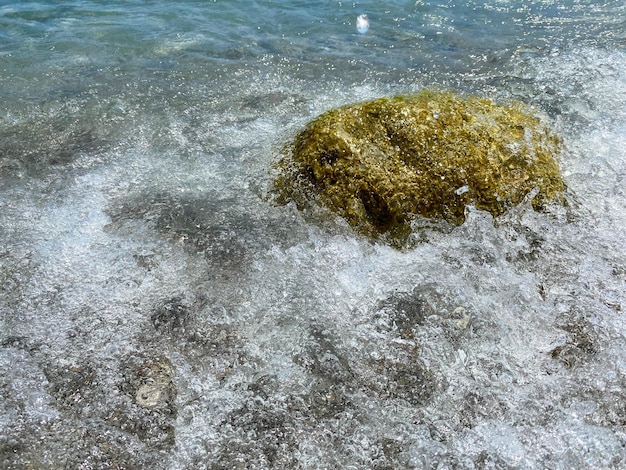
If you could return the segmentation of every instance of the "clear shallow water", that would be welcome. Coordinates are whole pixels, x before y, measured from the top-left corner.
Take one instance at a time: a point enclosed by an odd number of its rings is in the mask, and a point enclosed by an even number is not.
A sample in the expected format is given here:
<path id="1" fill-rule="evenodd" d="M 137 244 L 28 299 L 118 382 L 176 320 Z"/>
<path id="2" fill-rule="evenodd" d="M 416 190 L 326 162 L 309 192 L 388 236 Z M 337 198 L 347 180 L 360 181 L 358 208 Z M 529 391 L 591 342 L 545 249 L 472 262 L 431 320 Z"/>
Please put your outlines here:
<path id="1" fill-rule="evenodd" d="M 7 468 L 616 468 L 624 466 L 626 363 L 624 318 L 626 270 L 624 177 L 626 173 L 626 11 L 622 2 L 496 2 L 492 3 L 398 2 L 83 2 L 4 3 L 0 7 L 0 385 L 0 467 Z M 280 146 L 309 119 L 333 106 L 377 96 L 414 91 L 430 84 L 532 103 L 553 118 L 569 148 L 560 161 L 569 189 L 569 207 L 540 215 L 523 206 L 495 221 L 481 212 L 447 235 L 425 227 L 416 234 L 424 241 L 404 253 L 363 240 L 339 220 L 272 205 L 265 196 Z M 354 21 L 364 11 L 371 21 L 369 33 L 358 35 Z"/>

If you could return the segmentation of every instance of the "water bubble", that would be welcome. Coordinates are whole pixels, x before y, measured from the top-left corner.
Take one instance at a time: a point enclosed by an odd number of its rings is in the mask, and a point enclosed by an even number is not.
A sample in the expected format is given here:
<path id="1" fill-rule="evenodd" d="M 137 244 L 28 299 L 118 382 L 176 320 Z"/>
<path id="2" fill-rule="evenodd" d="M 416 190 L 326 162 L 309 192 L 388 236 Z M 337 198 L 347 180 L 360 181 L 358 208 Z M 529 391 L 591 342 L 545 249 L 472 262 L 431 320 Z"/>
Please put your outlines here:
<path id="1" fill-rule="evenodd" d="M 356 23 L 357 31 L 361 34 L 366 34 L 369 29 L 369 20 L 367 14 L 362 14 L 357 17 Z"/>

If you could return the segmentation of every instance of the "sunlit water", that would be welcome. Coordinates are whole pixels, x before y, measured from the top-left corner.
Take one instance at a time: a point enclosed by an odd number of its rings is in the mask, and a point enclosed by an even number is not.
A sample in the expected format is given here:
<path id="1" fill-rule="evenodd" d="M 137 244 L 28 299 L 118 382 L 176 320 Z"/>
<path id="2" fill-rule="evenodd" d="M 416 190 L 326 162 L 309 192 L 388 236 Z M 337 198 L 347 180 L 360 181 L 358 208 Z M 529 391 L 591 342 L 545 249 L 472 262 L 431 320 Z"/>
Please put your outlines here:
<path id="1" fill-rule="evenodd" d="M 515 468 L 524 469 L 621 468 L 626 467 L 626 193 L 626 8 L 622 1 L 371 2 L 235 0 L 166 2 L 74 0 L 0 3 L 0 468 L 369 468 Z M 431 85 L 503 99 L 518 98 L 551 116 L 568 149 L 559 160 L 568 188 L 568 206 L 536 214 L 527 203 L 498 219 L 473 211 L 465 224 L 447 234 L 426 225 L 416 229 L 417 246 L 403 252 L 368 241 L 325 212 L 301 214 L 292 206 L 275 206 L 266 196 L 279 150 L 303 124 L 328 108 L 364 99 L 414 91 Z M 360 35 L 356 23 L 359 14 L 368 14 L 369 30 Z"/>

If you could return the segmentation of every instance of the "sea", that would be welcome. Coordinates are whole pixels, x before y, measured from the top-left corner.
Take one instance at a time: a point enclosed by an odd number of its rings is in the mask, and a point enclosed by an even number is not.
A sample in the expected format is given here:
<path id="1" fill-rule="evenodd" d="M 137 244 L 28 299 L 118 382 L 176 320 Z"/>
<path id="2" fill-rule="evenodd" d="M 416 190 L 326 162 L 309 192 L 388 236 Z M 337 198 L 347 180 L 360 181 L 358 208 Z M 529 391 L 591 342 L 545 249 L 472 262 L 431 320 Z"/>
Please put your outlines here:
<path id="1" fill-rule="evenodd" d="M 0 0 L 0 469 L 626 469 L 626 5 L 623 0 L 391 0 L 387 1 L 285 0 Z M 502 101 L 521 100 L 546 117 L 565 144 L 558 160 L 567 188 L 565 203 L 537 213 L 528 200 L 499 217 L 468 208 L 466 222 L 450 231 L 426 220 L 414 225 L 414 244 L 399 250 L 358 234 L 343 220 L 323 210 L 278 204 L 270 192 L 281 154 L 306 123 L 330 108 L 378 97 L 407 94 L 433 87 Z"/>

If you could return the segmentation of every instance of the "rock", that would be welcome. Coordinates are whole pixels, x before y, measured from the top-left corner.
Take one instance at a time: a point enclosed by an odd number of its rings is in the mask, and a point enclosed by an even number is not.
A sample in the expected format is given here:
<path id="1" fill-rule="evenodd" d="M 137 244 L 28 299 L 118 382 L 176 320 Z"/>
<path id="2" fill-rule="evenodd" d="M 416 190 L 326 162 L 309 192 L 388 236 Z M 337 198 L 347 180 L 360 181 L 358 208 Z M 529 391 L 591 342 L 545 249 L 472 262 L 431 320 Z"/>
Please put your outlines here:
<path id="1" fill-rule="evenodd" d="M 158 407 L 168 414 L 176 415 L 176 411 L 174 404 L 176 393 L 176 389 L 172 380 L 174 370 L 169 360 L 165 358 L 159 358 L 142 364 L 142 368 L 136 371 L 137 376 L 133 377 L 134 381 L 132 386 L 135 390 L 134 397 L 135 401 L 139 406 L 150 409 Z"/>
<path id="2" fill-rule="evenodd" d="M 519 203 L 536 187 L 539 191 L 531 204 L 538 210 L 549 201 L 562 199 L 565 188 L 555 158 L 562 149 L 561 140 L 533 109 L 519 102 L 511 102 L 505 105 L 477 96 L 465 97 L 452 92 L 424 91 L 413 95 L 382 98 L 332 109 L 313 120 L 298 134 L 278 165 L 280 173 L 273 184 L 281 202 L 294 201 L 300 205 L 311 198 L 343 217 L 360 233 L 393 242 L 406 237 L 411 231 L 411 221 L 421 217 L 446 221 L 456 225 L 463 223 L 466 205 L 488 211 L 496 217 Z"/>

